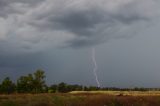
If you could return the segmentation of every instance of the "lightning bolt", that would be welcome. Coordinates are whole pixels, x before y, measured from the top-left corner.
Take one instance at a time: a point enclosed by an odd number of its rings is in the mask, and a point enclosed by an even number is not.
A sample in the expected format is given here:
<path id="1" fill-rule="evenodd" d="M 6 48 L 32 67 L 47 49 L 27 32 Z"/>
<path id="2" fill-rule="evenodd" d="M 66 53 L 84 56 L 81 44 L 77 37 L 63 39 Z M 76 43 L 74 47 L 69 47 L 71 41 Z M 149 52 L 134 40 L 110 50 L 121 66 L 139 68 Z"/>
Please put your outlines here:
<path id="1" fill-rule="evenodd" d="M 97 63 L 95 57 L 95 48 L 92 48 L 92 60 L 94 64 L 93 72 L 95 77 L 96 82 L 98 87 L 100 87 L 100 85 L 97 74 L 97 70 L 98 68 Z"/>

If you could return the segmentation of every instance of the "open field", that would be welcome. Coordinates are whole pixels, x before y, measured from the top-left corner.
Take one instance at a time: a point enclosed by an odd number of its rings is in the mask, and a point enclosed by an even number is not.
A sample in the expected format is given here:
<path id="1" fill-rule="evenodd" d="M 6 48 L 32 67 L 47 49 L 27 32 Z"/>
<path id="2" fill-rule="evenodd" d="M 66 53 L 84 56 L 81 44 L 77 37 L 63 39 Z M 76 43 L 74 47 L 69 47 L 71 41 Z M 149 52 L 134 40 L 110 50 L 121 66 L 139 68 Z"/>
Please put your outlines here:
<path id="1" fill-rule="evenodd" d="M 120 95 L 123 96 L 121 95 L 126 96 L 160 96 L 160 91 L 73 91 L 69 93 L 74 94 L 101 94 L 112 95 L 116 96 Z"/>
<path id="2" fill-rule="evenodd" d="M 4 95 L 0 95 L 0 106 L 160 106 L 160 92 L 156 91 L 146 92 L 132 92 L 126 91 L 122 92 L 118 91 L 98 91 L 84 92 L 80 92 L 76 91 L 78 92 L 74 92 L 63 94 L 20 94 Z"/>

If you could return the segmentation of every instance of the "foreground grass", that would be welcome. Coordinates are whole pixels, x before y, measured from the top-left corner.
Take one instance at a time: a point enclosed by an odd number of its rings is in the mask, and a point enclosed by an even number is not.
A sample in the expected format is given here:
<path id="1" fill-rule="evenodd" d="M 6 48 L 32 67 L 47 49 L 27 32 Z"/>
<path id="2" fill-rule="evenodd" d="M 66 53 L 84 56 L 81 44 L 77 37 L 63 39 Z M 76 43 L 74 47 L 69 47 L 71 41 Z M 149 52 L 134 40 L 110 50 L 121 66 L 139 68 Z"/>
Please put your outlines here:
<path id="1" fill-rule="evenodd" d="M 115 92 L 112 92 L 113 95 L 104 93 L 93 93 L 88 92 L 83 93 L 79 93 L 71 92 L 73 93 L 63 94 L 23 94 L 5 95 L 0 95 L 0 106 L 160 106 L 160 96 L 158 95 L 144 95 L 146 96 L 137 95 L 131 96 L 133 95 L 114 95 Z"/>

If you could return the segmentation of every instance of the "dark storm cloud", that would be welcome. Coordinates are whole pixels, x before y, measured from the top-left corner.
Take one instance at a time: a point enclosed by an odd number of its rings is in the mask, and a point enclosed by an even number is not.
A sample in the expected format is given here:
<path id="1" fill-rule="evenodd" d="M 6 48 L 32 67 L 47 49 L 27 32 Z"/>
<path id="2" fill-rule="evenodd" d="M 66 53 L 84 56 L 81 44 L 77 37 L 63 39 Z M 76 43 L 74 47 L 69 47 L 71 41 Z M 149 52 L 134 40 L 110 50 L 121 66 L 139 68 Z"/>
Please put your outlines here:
<path id="1" fill-rule="evenodd" d="M 42 3 L 40 2 L 44 0 L 0 0 L 0 11 L 1 9 L 0 14 L 1 17 L 6 17 L 11 14 L 18 13 L 24 13 L 19 11 L 23 11 L 21 9 L 25 8 L 23 7 L 28 7 L 33 6 L 37 4 Z"/>
<path id="2" fill-rule="evenodd" d="M 130 35 L 125 35 L 129 28 L 131 30 L 136 23 L 138 27 L 140 22 L 147 22 L 152 19 L 152 15 L 154 15 L 154 12 L 150 14 L 147 11 L 154 6 L 156 6 L 156 2 L 155 1 L 145 2 L 144 0 L 136 1 L 124 0 L 124 2 L 120 2 L 116 4 L 118 5 L 112 8 L 114 9 L 106 8 L 110 2 L 110 1 L 105 2 L 103 6 L 101 7 L 88 4 L 84 5 L 81 6 L 83 7 L 75 8 L 79 6 L 79 3 L 75 5 L 71 5 L 66 2 L 62 5 L 57 3 L 62 3 L 60 2 L 56 2 L 58 6 L 62 6 L 62 8 L 52 8 L 56 5 L 52 5 L 53 2 L 47 6 L 51 8 L 44 9 L 41 13 L 38 13 L 36 11 L 33 19 L 32 17 L 30 22 L 29 20 L 29 24 L 34 26 L 38 28 L 40 28 L 40 30 L 52 30 L 52 31 L 56 30 L 63 31 L 61 32 L 66 31 L 75 36 L 74 37 L 73 39 L 67 41 L 64 46 L 68 46 L 77 47 L 93 45 L 100 43 L 102 43 L 110 39 L 115 37 L 115 36 L 120 38 L 123 37 L 132 36 L 132 32 L 130 32 Z M 128 29 L 124 30 L 124 33 L 117 35 L 115 34 L 120 31 L 123 27 L 128 27 Z M 82 0 L 80 3 L 82 2 L 83 5 L 84 0 Z M 32 16 L 34 12 L 33 12 L 30 17 Z M 132 30 L 136 30 L 138 29 L 134 29 Z"/>
<path id="3" fill-rule="evenodd" d="M 31 5 L 34 4 L 39 3 L 44 0 L 0 0 L 0 3 L 1 7 L 9 5 L 15 3 L 26 3 Z"/>
<path id="4" fill-rule="evenodd" d="M 2 56 L 1 54 L 0 59 L 0 67 L 13 67 L 11 68 L 18 67 L 26 67 L 27 66 L 28 67 L 32 65 L 33 63 L 35 65 L 40 62 L 37 62 L 42 60 L 40 59 L 43 59 L 38 57 L 43 57 L 44 54 L 41 52 L 37 53 L 33 53 L 27 54 L 16 55 L 12 56 L 14 55 L 8 56 L 3 56 L 5 55 Z"/>
<path id="5" fill-rule="evenodd" d="M 85 11 L 78 11 L 69 13 L 65 13 L 63 16 L 57 17 L 56 22 L 57 23 L 59 24 L 61 28 L 75 34 L 76 38 L 69 41 L 69 45 L 74 47 L 89 46 L 94 45 L 98 43 L 102 43 L 103 41 L 103 36 L 109 36 L 115 33 L 110 33 L 110 31 L 103 33 L 109 28 L 111 28 L 115 30 L 115 26 L 119 23 L 131 25 L 130 24 L 133 22 L 143 21 L 147 19 L 145 16 L 144 18 L 137 14 L 133 14 L 135 15 L 133 16 L 126 17 L 120 14 L 118 15 L 109 14 L 100 10 L 98 11 L 91 10 L 87 12 Z M 102 29 L 104 29 L 103 31 L 95 26 L 102 25 Z M 53 22 L 55 21 L 51 21 L 49 22 Z"/>
<path id="6" fill-rule="evenodd" d="M 81 0 L 77 1 L 69 0 L 66 1 L 62 0 L 4 0 L 0 0 L 0 7 L 2 11 L 0 11 L 0 44 L 1 53 L 0 54 L 7 53 L 9 54 L 9 50 L 14 49 L 15 53 L 20 53 L 42 51 L 52 47 L 86 47 L 103 43 L 111 39 L 120 38 L 126 38 L 134 36 L 134 32 L 142 28 L 142 26 L 151 21 L 156 17 L 158 9 L 158 2 L 154 0 L 144 1 L 146 0 L 119 0 L 115 1 L 105 0 L 101 0 L 99 1 L 95 0 L 91 2 L 88 0 Z M 5 49 L 5 46 L 10 49 Z"/>
<path id="7" fill-rule="evenodd" d="M 76 1 L 70 0 L 66 1 L 62 0 L 16 0 L 0 0 L 0 9 L 1 7 L 0 16 L 0 43 L 1 55 L 22 54 L 37 52 L 46 50 L 50 48 L 59 46 L 66 47 L 75 47 L 73 48 L 82 47 L 86 47 L 96 45 L 107 41 L 111 39 L 120 38 L 125 38 L 135 35 L 132 33 L 136 30 L 140 29 L 141 25 L 143 25 L 153 19 L 157 14 L 158 8 L 157 1 L 153 0 L 146 1 L 144 0 L 119 0 L 115 1 L 105 0 L 101 0 L 99 1 L 95 0 L 91 2 L 88 0 L 82 0 Z"/>
<path id="8" fill-rule="evenodd" d="M 6 2 L 1 0 L 0 3 L 0 7 L 3 8 L 1 7 L 6 5 Z"/>
<path id="9" fill-rule="evenodd" d="M 146 46 L 146 49 L 151 52 L 154 46 L 149 50 L 148 49 L 150 40 L 140 48 L 141 41 L 146 38 L 147 33 L 142 33 L 142 38 L 137 38 L 132 36 L 139 35 L 135 32 L 149 31 L 151 33 L 147 36 L 154 35 L 153 32 L 159 31 L 159 21 L 159 16 L 160 2 L 156 0 L 90 0 L 0 0 L 0 70 L 1 72 L 0 77 L 7 75 L 6 73 L 11 73 L 11 75 L 17 77 L 18 73 L 28 73 L 28 70 L 33 70 L 39 68 L 45 68 L 49 70 L 50 80 L 54 79 L 52 75 L 57 79 L 64 81 L 68 81 L 67 77 L 73 81 L 80 79 L 85 76 L 83 84 L 87 80 L 93 81 L 91 72 L 92 68 L 89 58 L 89 52 L 85 49 L 78 49 L 84 47 L 89 48 L 89 47 L 104 43 L 112 40 L 114 42 L 111 46 L 104 46 L 103 50 L 107 50 L 102 52 L 105 54 L 97 56 L 97 63 L 102 65 L 98 68 L 102 68 L 102 73 L 105 71 L 108 79 L 110 78 L 110 74 L 108 72 L 115 74 L 123 72 L 122 79 L 124 74 L 128 74 L 128 70 L 132 69 L 131 65 L 136 63 L 138 64 L 133 66 L 141 68 L 137 72 L 142 68 L 141 64 L 150 57 L 149 53 L 141 62 L 137 62 L 137 56 L 135 52 L 137 50 L 142 50 L 138 57 L 139 58 L 144 57 L 140 55 L 147 54 L 148 52 L 143 50 Z M 131 47 L 127 41 L 124 44 L 118 43 L 122 40 L 113 40 L 114 39 L 124 38 L 129 38 L 133 37 L 130 39 L 135 46 Z M 150 31 L 146 30 L 149 24 L 157 31 Z M 55 48 L 57 47 L 63 47 L 63 49 Z M 117 76 L 112 78 L 118 80 Z M 127 70 L 126 67 L 127 63 L 129 64 Z M 128 53 L 128 49 L 133 52 Z M 130 54 L 135 55 L 131 58 Z M 146 66 L 150 67 L 149 62 Z M 111 57 L 109 61 L 107 57 Z M 131 61 L 135 59 L 135 63 Z M 155 28 L 155 23 L 158 24 Z M 103 80 L 106 84 L 106 79 Z M 16 71 L 10 72 L 14 69 Z M 103 45 L 99 46 L 103 48 Z M 79 48 L 77 49 L 71 49 L 73 48 Z M 107 54 L 109 50 L 110 54 Z M 130 58 L 130 60 L 126 59 Z"/>

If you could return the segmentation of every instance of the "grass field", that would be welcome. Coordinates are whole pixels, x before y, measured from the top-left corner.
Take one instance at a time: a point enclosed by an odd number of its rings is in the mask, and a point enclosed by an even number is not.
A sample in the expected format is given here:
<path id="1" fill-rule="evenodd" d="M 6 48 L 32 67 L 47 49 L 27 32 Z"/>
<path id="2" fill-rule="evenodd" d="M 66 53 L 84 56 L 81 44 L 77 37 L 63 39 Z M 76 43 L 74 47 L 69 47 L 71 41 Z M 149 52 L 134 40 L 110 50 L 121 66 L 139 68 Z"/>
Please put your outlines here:
<path id="1" fill-rule="evenodd" d="M 119 96 L 117 95 L 126 96 L 160 96 L 160 91 L 143 91 L 145 92 L 139 91 L 73 91 L 69 93 L 74 94 L 87 94 L 85 93 L 92 94 L 101 94 L 112 95 Z"/>
<path id="2" fill-rule="evenodd" d="M 83 92 L 75 91 L 77 92 L 73 92 L 65 94 L 22 94 L 4 95 L 0 95 L 0 106 L 160 106 L 160 92 L 156 91 L 144 92 L 134 92 L 126 91 L 122 92 L 118 91 L 99 91 Z"/>

